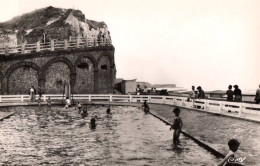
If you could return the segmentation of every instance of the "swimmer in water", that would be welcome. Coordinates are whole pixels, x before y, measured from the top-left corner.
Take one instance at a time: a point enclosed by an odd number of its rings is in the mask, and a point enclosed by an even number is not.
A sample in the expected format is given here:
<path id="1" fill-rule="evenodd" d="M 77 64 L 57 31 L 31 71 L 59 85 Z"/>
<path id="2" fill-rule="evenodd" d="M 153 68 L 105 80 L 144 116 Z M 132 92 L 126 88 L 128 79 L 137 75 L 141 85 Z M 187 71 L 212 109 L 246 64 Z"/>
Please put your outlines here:
<path id="1" fill-rule="evenodd" d="M 81 114 L 81 115 L 83 118 L 88 116 L 87 108 L 84 108 Z"/>
<path id="2" fill-rule="evenodd" d="M 76 110 L 78 110 L 79 115 L 81 112 L 82 104 L 79 102 L 77 102 Z"/>
<path id="3" fill-rule="evenodd" d="M 180 134 L 183 124 L 181 117 L 179 117 L 180 111 L 180 110 L 177 106 L 173 111 L 175 115 L 174 123 L 173 124 L 171 128 L 170 127 L 170 131 L 172 129 L 174 129 L 173 140 L 173 144 L 177 144 L 180 143 L 179 138 Z"/>
<path id="4" fill-rule="evenodd" d="M 110 110 L 111 112 L 110 107 L 111 106 L 108 106 L 106 113 L 109 114 L 110 114 Z"/>
<path id="5" fill-rule="evenodd" d="M 96 119 L 95 118 L 91 118 L 90 123 L 89 125 L 91 129 L 95 129 L 97 125 L 96 123 Z"/>
<path id="6" fill-rule="evenodd" d="M 218 162 L 218 166 L 224 166 L 222 165 L 229 166 L 243 166 L 243 162 L 242 164 L 243 158 L 240 162 L 240 159 L 236 159 L 235 154 L 235 153 L 238 149 L 240 145 L 240 142 L 238 140 L 234 139 L 230 139 L 228 143 L 229 149 L 230 149 L 229 152 L 223 160 L 219 163 Z"/>
<path id="7" fill-rule="evenodd" d="M 67 96 L 65 102 L 66 102 L 65 109 L 68 108 L 69 108 L 70 104 L 71 106 L 71 101 Z"/>
<path id="8" fill-rule="evenodd" d="M 145 113 L 149 113 L 150 108 L 149 107 L 149 106 L 146 101 L 145 99 L 143 106 L 142 104 L 142 109 L 143 109 Z"/>
<path id="9" fill-rule="evenodd" d="M 47 105 L 50 106 L 51 106 L 51 98 L 49 96 L 48 99 L 45 101 L 47 101 Z"/>

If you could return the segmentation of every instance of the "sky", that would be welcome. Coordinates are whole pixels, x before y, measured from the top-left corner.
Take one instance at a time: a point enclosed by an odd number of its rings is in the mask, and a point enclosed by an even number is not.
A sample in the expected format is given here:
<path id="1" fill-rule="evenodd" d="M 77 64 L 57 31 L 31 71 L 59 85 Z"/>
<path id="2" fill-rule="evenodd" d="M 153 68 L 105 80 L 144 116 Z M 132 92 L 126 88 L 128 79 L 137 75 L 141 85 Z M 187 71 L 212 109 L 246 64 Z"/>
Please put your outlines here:
<path id="1" fill-rule="evenodd" d="M 237 84 L 242 89 L 256 89 L 260 83 L 260 0 L 163 0 L 52 0 L 1 0 L 0 13 L 0 22 L 4 22 L 18 15 L 49 6 L 64 8 L 72 8 L 81 10 L 85 15 L 87 19 L 99 21 L 104 21 L 108 26 L 115 49 L 115 60 L 117 71 L 117 78 L 132 79 L 137 79 L 137 81 L 145 81 L 155 84 L 177 84 L 178 87 L 183 87 L 189 89 L 192 85 L 201 86 L 205 90 L 226 90 L 228 86 Z"/>

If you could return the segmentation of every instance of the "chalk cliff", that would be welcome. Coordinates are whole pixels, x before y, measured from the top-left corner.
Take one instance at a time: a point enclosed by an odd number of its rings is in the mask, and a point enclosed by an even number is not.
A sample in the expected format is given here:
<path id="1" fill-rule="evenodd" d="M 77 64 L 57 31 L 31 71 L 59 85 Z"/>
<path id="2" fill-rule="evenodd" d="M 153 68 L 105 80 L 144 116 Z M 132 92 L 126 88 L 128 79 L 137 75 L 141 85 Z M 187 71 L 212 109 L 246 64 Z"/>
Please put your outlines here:
<path id="1" fill-rule="evenodd" d="M 79 37 L 98 38 L 100 37 L 111 40 L 109 32 L 107 26 L 104 22 L 99 22 L 87 19 L 86 19 L 84 14 L 79 10 L 69 9 L 65 9 L 57 8 L 50 6 L 50 7 L 39 9 L 29 13 L 24 14 L 20 16 L 15 17 L 8 21 L 0 23 L 0 47 L 8 46 L 19 45 L 23 42 L 30 43 L 34 43 L 38 41 L 47 42 L 51 39 L 62 40 Z"/>

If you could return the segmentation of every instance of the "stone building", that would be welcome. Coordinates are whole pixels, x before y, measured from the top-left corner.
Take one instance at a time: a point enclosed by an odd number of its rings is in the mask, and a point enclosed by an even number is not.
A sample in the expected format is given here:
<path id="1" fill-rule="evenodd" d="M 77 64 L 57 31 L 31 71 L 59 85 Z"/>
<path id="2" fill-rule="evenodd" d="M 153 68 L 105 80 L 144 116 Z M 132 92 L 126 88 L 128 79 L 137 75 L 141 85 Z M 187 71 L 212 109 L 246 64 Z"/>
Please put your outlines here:
<path id="1" fill-rule="evenodd" d="M 114 48 L 112 45 L 109 31 L 107 25 L 103 22 L 99 22 L 92 20 L 86 19 L 84 14 L 80 10 L 56 8 L 51 6 L 46 8 L 36 10 L 22 15 L 0 24 L 0 94 L 28 94 L 28 90 L 32 86 L 46 94 L 62 94 L 64 90 L 64 85 L 69 83 L 72 88 L 72 93 L 77 94 L 106 93 L 113 93 L 113 84 L 116 71 L 114 59 Z"/>
<path id="2" fill-rule="evenodd" d="M 80 48 L 69 50 L 60 50 L 54 51 L 36 52 L 25 54 L 20 54 L 0 55 L 0 94 L 28 94 L 29 88 L 33 86 L 47 94 L 62 94 L 63 92 L 65 83 L 70 83 L 72 88 L 72 93 L 76 94 L 113 93 L 113 84 L 116 72 L 114 58 L 114 48 L 111 44 L 110 46 L 103 46 Z"/>

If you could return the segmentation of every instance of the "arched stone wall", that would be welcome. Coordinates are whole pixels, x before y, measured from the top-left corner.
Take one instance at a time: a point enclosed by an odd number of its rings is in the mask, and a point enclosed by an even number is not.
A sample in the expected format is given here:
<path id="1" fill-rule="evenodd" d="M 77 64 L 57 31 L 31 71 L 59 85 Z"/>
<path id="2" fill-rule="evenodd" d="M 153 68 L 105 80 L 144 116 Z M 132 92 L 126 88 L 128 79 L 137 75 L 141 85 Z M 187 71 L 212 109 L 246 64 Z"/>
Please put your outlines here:
<path id="1" fill-rule="evenodd" d="M 109 60 L 111 65 L 110 67 L 112 67 L 116 64 L 114 64 L 114 59 L 112 55 L 108 52 L 106 52 L 102 54 L 98 57 L 97 62 L 99 66 L 101 60 L 104 56 L 108 57 Z"/>
<path id="2" fill-rule="evenodd" d="M 38 80 L 41 76 L 40 75 L 40 69 L 37 65 L 32 62 L 22 61 L 23 62 L 19 62 L 13 65 L 6 71 L 5 75 L 7 79 L 7 93 L 10 94 L 27 94 L 30 87 L 33 86 L 37 89 L 39 88 L 39 84 Z"/>
<path id="3" fill-rule="evenodd" d="M 88 94 L 95 93 L 96 91 L 96 79 L 95 74 L 96 76 L 97 63 L 95 59 L 92 55 L 86 54 L 81 54 L 75 62 L 77 77 L 74 88 L 74 93 L 79 94 Z"/>
<path id="4" fill-rule="evenodd" d="M 99 56 L 98 61 L 98 82 L 97 80 L 98 88 L 98 93 L 112 93 L 112 68 L 113 64 L 111 63 L 112 59 L 113 58 L 109 55 L 111 54 L 103 54 Z"/>
<path id="5" fill-rule="evenodd" d="M 72 88 L 72 90 L 76 80 L 76 71 L 74 66 L 71 62 L 71 61 L 66 58 L 60 57 L 56 57 L 58 58 L 54 58 L 49 61 L 43 66 L 42 73 L 43 77 L 41 83 L 44 87 L 44 93 L 49 94 L 62 94 L 64 90 L 64 83 L 70 83 Z"/>

